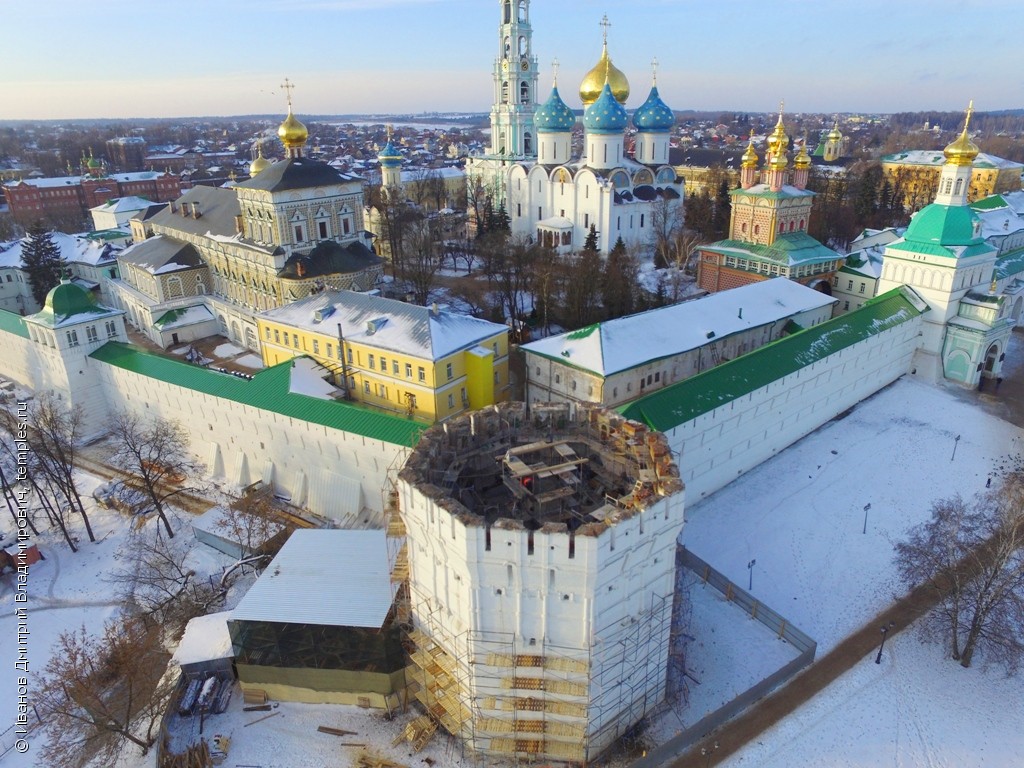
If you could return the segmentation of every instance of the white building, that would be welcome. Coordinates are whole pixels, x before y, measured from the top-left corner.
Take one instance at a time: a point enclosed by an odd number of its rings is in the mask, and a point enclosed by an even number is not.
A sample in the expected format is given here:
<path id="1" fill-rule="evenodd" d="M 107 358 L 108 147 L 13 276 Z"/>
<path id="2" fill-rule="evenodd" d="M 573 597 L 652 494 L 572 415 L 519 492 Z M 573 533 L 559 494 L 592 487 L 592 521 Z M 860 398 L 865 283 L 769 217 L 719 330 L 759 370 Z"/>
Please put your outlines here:
<path id="1" fill-rule="evenodd" d="M 523 345 L 527 381 L 526 398 L 529 403 L 571 401 L 614 407 L 673 384 L 781 338 L 785 332 L 818 325 L 831 317 L 834 298 L 787 279 L 770 279 L 696 299 L 597 324 Z"/>
<path id="2" fill-rule="evenodd" d="M 539 241 L 562 253 L 581 249 L 591 228 L 597 232 L 599 252 L 607 255 L 620 237 L 627 246 L 646 246 L 653 241 L 656 229 L 677 217 L 681 219 L 683 186 L 668 158 L 669 136 L 675 121 L 671 110 L 661 99 L 655 82 L 645 102 L 633 112 L 633 137 L 625 107 L 630 91 L 626 76 L 611 63 L 606 34 L 600 61 L 588 74 L 579 89 L 583 107 L 584 138 L 582 155 L 574 153 L 572 140 L 577 116 L 560 97 L 556 81 L 546 102 L 538 106 L 536 95 L 537 70 L 529 21 L 529 0 L 507 1 L 502 4 L 502 19 L 499 29 L 499 54 L 494 66 L 495 101 L 491 113 L 491 145 L 486 154 L 470 158 L 467 170 L 470 197 L 482 192 L 496 209 L 502 206 L 509 215 L 512 234 Z M 631 157 L 629 139 L 635 144 Z"/>

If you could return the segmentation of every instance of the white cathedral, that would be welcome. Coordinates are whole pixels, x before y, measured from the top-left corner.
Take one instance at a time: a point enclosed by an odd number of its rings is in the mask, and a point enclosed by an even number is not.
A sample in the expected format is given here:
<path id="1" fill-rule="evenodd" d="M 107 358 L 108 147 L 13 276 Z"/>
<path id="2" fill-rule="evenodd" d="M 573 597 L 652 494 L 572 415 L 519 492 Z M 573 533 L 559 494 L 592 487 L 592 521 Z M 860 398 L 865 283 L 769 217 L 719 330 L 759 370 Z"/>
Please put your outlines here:
<path id="1" fill-rule="evenodd" d="M 651 244 L 657 226 L 682 216 L 683 183 L 668 163 L 670 135 L 675 122 L 672 111 L 660 98 L 655 80 L 646 101 L 632 113 L 632 127 L 625 106 L 630 90 L 626 76 L 612 64 L 608 51 L 606 18 L 603 50 L 600 59 L 583 80 L 579 92 L 584 108 L 584 136 L 582 156 L 573 155 L 573 131 L 578 118 L 558 92 L 557 79 L 546 102 L 537 105 L 538 62 L 532 51 L 532 30 L 529 20 L 529 0 L 502 0 L 498 55 L 493 68 L 494 102 L 491 112 L 491 144 L 486 154 L 471 157 L 466 171 L 471 195 L 481 189 L 496 210 L 502 206 L 509 215 L 512 235 L 533 238 L 563 253 L 581 249 L 592 226 L 597 231 L 599 251 L 606 256 L 620 237 L 627 246 Z"/>

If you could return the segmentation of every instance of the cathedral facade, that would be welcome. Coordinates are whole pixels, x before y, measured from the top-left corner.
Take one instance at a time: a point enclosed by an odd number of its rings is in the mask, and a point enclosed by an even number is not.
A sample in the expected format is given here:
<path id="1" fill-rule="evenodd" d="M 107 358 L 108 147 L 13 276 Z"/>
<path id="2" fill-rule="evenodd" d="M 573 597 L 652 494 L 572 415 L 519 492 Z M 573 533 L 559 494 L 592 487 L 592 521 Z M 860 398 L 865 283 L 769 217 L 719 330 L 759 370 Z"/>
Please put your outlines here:
<path id="1" fill-rule="evenodd" d="M 632 113 L 632 122 L 625 106 L 630 93 L 628 79 L 612 62 L 608 52 L 607 29 L 600 59 L 583 80 L 578 93 L 584 108 L 582 152 L 573 148 L 577 116 L 560 95 L 556 78 L 546 102 L 537 103 L 537 60 L 533 52 L 528 0 L 502 1 L 498 53 L 493 70 L 495 100 L 491 112 L 491 144 L 485 154 L 469 158 L 467 177 L 471 196 L 484 195 L 494 208 L 505 208 L 513 235 L 538 241 L 563 254 L 581 249 L 591 228 L 597 233 L 599 252 L 608 254 L 620 237 L 627 246 L 643 247 L 653 242 L 657 230 L 682 221 L 683 185 L 667 156 L 675 116 L 659 95 L 655 81 L 646 100 Z"/>

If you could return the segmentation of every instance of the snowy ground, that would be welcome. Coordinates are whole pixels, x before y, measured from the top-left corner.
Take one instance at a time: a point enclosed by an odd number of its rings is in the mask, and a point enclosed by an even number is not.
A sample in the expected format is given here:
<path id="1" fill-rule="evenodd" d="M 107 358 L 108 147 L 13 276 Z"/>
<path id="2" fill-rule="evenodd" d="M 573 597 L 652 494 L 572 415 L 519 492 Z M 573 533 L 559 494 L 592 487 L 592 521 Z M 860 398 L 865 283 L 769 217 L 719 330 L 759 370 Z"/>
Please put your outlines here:
<path id="1" fill-rule="evenodd" d="M 964 397 L 906 378 L 859 406 L 848 417 L 828 425 L 688 511 L 682 542 L 744 588 L 748 578 L 747 562 L 754 559 L 753 593 L 819 642 L 819 656 L 886 606 L 900 590 L 893 565 L 892 546 L 912 526 L 928 517 L 930 502 L 957 492 L 966 496 L 985 489 L 986 480 L 1021 452 L 1024 431 L 988 415 Z M 1024 679 L 1005 679 L 999 669 L 984 669 L 983 661 L 968 671 L 946 660 L 943 647 L 924 644 L 913 629 L 890 640 L 881 666 L 868 659 L 724 765 L 779 766 L 806 765 L 850 766 L 889 765 L 910 766 L 1015 765 L 1024 752 Z M 716 651 L 713 674 L 724 677 L 747 641 L 732 635 L 731 624 L 693 622 L 693 635 L 713 636 L 720 645 L 724 632 L 735 652 Z M 866 535 L 863 531 L 865 505 L 869 503 Z"/>

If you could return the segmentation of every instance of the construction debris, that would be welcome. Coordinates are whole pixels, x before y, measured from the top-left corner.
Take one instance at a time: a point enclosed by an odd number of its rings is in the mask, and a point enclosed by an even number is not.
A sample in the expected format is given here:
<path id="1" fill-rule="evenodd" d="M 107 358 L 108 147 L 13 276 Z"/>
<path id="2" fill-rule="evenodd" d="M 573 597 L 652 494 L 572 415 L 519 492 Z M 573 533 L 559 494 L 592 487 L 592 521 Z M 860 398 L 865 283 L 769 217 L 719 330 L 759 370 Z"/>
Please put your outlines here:
<path id="1" fill-rule="evenodd" d="M 280 712 L 274 712 L 258 719 L 244 724 L 243 727 L 248 727 L 252 725 L 263 721 L 271 718 L 280 714 Z"/>
<path id="2" fill-rule="evenodd" d="M 317 728 L 318 732 L 339 736 L 354 735 L 358 735 L 358 733 L 354 731 L 339 729 L 321 725 Z"/>
<path id="3" fill-rule="evenodd" d="M 369 752 L 364 752 L 355 759 L 354 768 L 409 768 L 408 765 L 395 762 Z"/>

